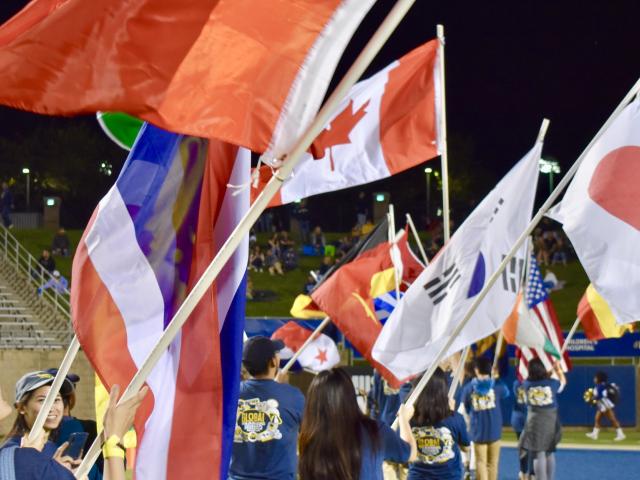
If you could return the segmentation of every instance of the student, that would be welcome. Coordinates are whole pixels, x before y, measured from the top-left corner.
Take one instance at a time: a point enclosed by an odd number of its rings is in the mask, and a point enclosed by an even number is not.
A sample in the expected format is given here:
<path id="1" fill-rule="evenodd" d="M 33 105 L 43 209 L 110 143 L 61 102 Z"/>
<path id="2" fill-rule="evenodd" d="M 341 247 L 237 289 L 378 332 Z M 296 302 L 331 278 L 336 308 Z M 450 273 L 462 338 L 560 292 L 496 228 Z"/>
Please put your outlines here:
<path id="1" fill-rule="evenodd" d="M 304 397 L 300 390 L 287 384 L 275 382 L 280 362 L 279 352 L 285 345 L 280 341 L 261 336 L 257 336 L 245 341 L 242 362 L 251 378 L 241 383 L 230 471 L 230 478 L 236 480 L 254 479 L 281 480 L 295 479 L 297 465 L 296 444 L 304 406 Z"/>
<path id="2" fill-rule="evenodd" d="M 0 472 L 12 472 L 3 474 L 20 480 L 35 479 L 70 480 L 74 479 L 73 470 L 80 462 L 62 455 L 67 444 L 58 447 L 48 439 L 50 435 L 55 433 L 62 419 L 63 405 L 61 395 L 58 394 L 44 424 L 42 434 L 38 436 L 35 441 L 28 441 L 29 433 L 53 381 L 55 377 L 47 372 L 41 371 L 29 372 L 17 381 L 16 385 L 15 402 L 17 417 L 5 441 L 0 450 Z M 65 380 L 62 385 L 61 392 L 65 393 L 73 387 Z"/>
<path id="3" fill-rule="evenodd" d="M 595 387 L 593 390 L 593 399 L 596 403 L 597 410 L 595 416 L 594 427 L 592 432 L 586 434 L 586 436 L 597 441 L 600 430 L 602 416 L 605 415 L 616 429 L 616 436 L 613 441 L 620 441 L 625 439 L 626 437 L 615 415 L 614 409 L 616 399 L 612 399 L 610 393 L 610 387 L 607 374 L 602 371 L 598 371 L 594 378 Z"/>
<path id="4" fill-rule="evenodd" d="M 412 414 L 412 408 L 401 406 L 399 410 L 399 434 L 383 423 L 372 419 L 363 414 L 358 405 L 355 391 L 351 378 L 342 368 L 333 368 L 319 373 L 313 380 L 307 392 L 307 399 L 299 439 L 300 466 L 299 470 L 300 480 L 321 480 L 350 479 L 383 480 L 382 465 L 384 460 L 400 463 L 416 460 L 416 444 L 408 421 Z"/>
<path id="5" fill-rule="evenodd" d="M 502 427 L 501 401 L 509 396 L 508 390 L 500 380 L 493 379 L 491 375 L 492 365 L 492 359 L 481 357 L 475 360 L 474 372 L 475 378 L 464 387 L 461 397 L 466 412 L 470 418 L 470 435 L 473 445 L 476 462 L 476 480 L 497 480 Z"/>
<path id="6" fill-rule="evenodd" d="M 559 379 L 551 378 L 544 365 L 540 359 L 536 358 L 529 362 L 528 367 L 529 371 L 528 378 L 523 385 L 526 395 L 528 409 L 525 427 L 519 439 L 519 447 L 528 451 L 530 456 L 533 460 L 533 470 L 536 480 L 553 480 L 555 473 L 555 449 L 561 438 L 561 428 L 558 416 L 558 406 L 557 397 L 558 393 L 566 383 L 566 379 L 559 363 L 555 363 L 553 368 Z"/>
<path id="7" fill-rule="evenodd" d="M 517 439 L 519 439 L 525 426 L 527 409 L 526 392 L 522 382 L 520 380 L 516 379 L 513 384 L 512 390 L 514 395 L 514 404 L 511 416 L 511 425 L 514 430 Z M 520 480 L 528 479 L 530 474 L 528 453 L 524 450 L 519 452 L 520 461 L 519 476 Z"/>
<path id="8" fill-rule="evenodd" d="M 466 450 L 470 443 L 464 418 L 460 413 L 451 410 L 448 395 L 447 375 L 438 368 L 418 398 L 415 407 L 415 412 L 411 421 L 412 432 L 417 444 L 417 461 L 410 464 L 408 480 L 436 479 L 441 480 L 460 480 L 463 475 L 463 466 L 461 458 L 461 449 Z"/>

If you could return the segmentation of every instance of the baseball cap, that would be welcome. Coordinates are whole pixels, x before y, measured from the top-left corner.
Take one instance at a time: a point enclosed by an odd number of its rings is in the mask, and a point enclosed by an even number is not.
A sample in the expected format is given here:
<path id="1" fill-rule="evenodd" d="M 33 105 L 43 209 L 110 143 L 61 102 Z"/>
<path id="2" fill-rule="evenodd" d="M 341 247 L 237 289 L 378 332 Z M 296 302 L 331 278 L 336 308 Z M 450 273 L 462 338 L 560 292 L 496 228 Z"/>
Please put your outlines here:
<path id="1" fill-rule="evenodd" d="M 284 343 L 280 340 L 272 340 L 264 336 L 256 336 L 251 338 L 244 343 L 242 361 L 245 367 L 250 372 L 262 372 L 266 370 L 269 362 L 275 355 L 278 352 L 284 348 Z"/>
<path id="2" fill-rule="evenodd" d="M 26 374 L 18 380 L 16 384 L 15 401 L 16 404 L 23 399 L 25 395 L 43 386 L 50 385 L 54 382 L 55 376 L 49 372 L 45 371 L 35 371 Z M 61 387 L 60 394 L 64 396 L 70 394 L 74 389 L 74 384 L 68 379 L 66 377 Z"/>

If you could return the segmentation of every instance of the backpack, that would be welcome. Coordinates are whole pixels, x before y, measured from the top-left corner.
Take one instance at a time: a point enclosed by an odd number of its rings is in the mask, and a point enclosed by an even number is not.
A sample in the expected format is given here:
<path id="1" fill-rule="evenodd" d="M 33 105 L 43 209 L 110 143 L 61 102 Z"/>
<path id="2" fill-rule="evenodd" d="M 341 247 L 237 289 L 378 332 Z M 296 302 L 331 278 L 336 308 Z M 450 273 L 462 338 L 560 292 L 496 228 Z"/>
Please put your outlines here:
<path id="1" fill-rule="evenodd" d="M 606 395 L 609 400 L 614 404 L 618 403 L 620 399 L 620 389 L 618 385 L 614 383 L 608 383 L 606 386 Z"/>

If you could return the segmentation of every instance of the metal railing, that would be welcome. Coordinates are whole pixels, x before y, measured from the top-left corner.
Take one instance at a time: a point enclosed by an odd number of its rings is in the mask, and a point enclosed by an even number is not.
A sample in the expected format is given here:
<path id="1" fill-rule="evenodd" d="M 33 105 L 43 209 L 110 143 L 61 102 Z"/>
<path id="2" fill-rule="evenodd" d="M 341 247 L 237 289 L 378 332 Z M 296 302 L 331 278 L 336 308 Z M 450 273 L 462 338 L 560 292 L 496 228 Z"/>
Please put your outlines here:
<path id="1" fill-rule="evenodd" d="M 3 226 L 0 226 L 0 255 L 4 258 L 8 265 L 12 266 L 25 282 L 33 288 L 34 295 L 39 292 L 40 301 L 47 302 L 57 315 L 62 316 L 66 321 L 68 328 L 71 329 L 71 318 L 70 295 L 69 290 L 61 287 L 42 289 L 41 287 L 50 282 L 57 282 L 57 280 L 52 274 L 42 267 L 36 258 L 27 251 L 9 230 Z"/>

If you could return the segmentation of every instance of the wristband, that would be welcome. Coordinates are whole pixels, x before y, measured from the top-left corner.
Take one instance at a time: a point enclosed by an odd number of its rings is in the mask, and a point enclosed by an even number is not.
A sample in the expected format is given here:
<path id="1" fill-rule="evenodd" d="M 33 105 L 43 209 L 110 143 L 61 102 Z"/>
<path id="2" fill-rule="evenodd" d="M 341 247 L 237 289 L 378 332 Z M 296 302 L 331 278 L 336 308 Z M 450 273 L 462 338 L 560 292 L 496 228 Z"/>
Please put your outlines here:
<path id="1" fill-rule="evenodd" d="M 113 435 L 108 438 L 104 444 L 102 449 L 104 458 L 106 459 L 114 457 L 122 459 L 126 458 L 125 457 L 125 452 L 124 448 L 120 445 L 120 439 L 117 435 Z"/>

